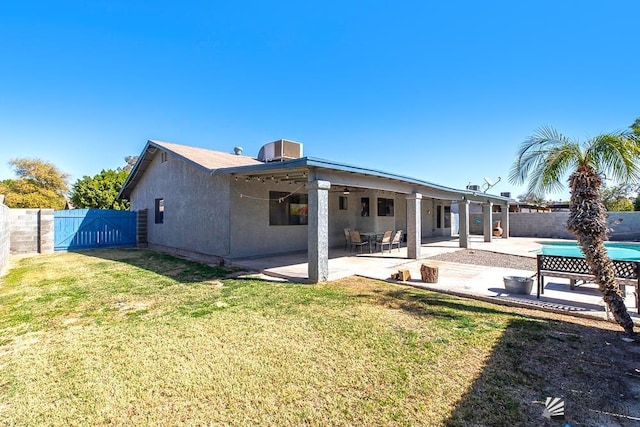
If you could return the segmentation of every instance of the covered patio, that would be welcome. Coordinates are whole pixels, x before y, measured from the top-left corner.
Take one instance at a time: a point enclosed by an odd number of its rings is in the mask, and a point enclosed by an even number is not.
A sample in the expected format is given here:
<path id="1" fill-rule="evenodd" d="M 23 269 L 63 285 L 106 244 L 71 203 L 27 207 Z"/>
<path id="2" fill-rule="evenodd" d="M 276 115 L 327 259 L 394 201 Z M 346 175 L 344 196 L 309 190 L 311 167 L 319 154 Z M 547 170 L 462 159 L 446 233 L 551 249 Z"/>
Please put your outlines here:
<path id="1" fill-rule="evenodd" d="M 494 223 L 492 214 L 496 205 L 503 212 L 508 212 L 508 199 L 477 191 L 455 189 L 408 177 L 309 157 L 292 160 L 216 170 L 214 174 L 226 174 L 231 176 L 232 189 L 246 199 L 261 197 L 258 187 L 269 188 L 269 204 L 270 232 L 274 230 L 272 220 L 304 205 L 306 236 L 302 236 L 292 223 L 278 224 L 291 242 L 294 239 L 306 244 L 304 268 L 301 263 L 288 263 L 298 266 L 292 277 L 313 283 L 332 280 L 342 274 L 349 275 L 350 269 L 341 265 L 345 244 L 344 229 L 354 229 L 370 233 L 402 230 L 405 236 L 404 247 L 391 257 L 378 257 L 377 264 L 384 258 L 385 265 L 422 258 L 424 247 L 421 243 L 426 239 L 437 238 L 451 240 L 455 234 L 455 247 L 468 248 L 470 243 L 469 205 L 476 204 L 482 205 L 482 242 L 492 243 Z M 508 215 L 503 215 L 501 238 L 509 238 Z M 452 225 L 452 205 L 458 205 L 457 230 Z M 274 235 L 273 246 L 286 246 L 280 235 Z M 306 197 L 304 201 L 297 196 L 293 202 L 287 199 L 298 190 Z M 290 255 L 275 257 L 264 257 L 261 259 L 287 259 Z M 293 188 L 291 194 L 280 189 Z M 299 252 L 299 248 L 283 252 Z M 243 213 L 251 207 L 242 207 Z M 280 206 L 289 203 L 291 208 Z M 250 230 L 245 227 L 238 230 Z"/>
<path id="2" fill-rule="evenodd" d="M 359 254 L 336 248 L 329 251 L 329 280 L 339 280 L 355 275 L 373 279 L 391 281 L 390 276 L 399 269 L 408 269 L 411 274 L 411 280 L 396 283 L 502 304 L 545 310 L 603 319 L 608 319 L 600 293 L 595 285 L 587 284 L 570 291 L 567 279 L 554 279 L 549 281 L 541 298 L 537 299 L 534 291 L 531 295 L 509 295 L 503 287 L 503 276 L 518 276 L 529 277 L 535 275 L 535 270 L 524 270 L 432 260 L 428 258 L 441 254 L 460 250 L 458 238 L 430 238 L 421 240 L 421 259 L 407 259 L 407 247 L 397 250 Z M 306 252 L 279 256 L 239 260 L 233 264 L 261 274 L 267 279 L 282 280 L 308 284 L 307 272 L 308 265 Z M 519 255 L 534 258 L 542 243 L 553 239 L 510 238 L 485 242 L 483 236 L 474 235 L 469 237 L 469 249 L 474 250 L 490 251 L 499 254 Z M 438 266 L 440 273 L 438 283 L 428 284 L 420 281 L 420 267 L 422 263 Z M 625 301 L 634 322 L 640 322 L 633 295 L 628 293 Z"/>

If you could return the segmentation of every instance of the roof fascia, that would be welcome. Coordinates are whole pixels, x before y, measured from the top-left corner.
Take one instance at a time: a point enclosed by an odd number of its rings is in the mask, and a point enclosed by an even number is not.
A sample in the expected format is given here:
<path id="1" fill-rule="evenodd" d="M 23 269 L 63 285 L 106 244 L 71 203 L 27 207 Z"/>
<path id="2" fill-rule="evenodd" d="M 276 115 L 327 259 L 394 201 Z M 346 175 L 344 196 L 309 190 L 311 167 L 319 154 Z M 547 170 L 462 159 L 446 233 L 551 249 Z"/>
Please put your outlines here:
<path id="1" fill-rule="evenodd" d="M 147 154 L 149 148 L 152 141 L 148 140 L 138 158 L 127 177 L 127 178 L 116 198 L 116 200 L 123 199 L 128 199 L 130 192 L 128 188 L 131 183 L 138 173 L 140 166 L 142 163 L 144 158 Z"/>
<path id="2" fill-rule="evenodd" d="M 401 181 L 414 185 L 429 188 L 446 193 L 450 193 L 458 196 L 452 196 L 451 200 L 461 200 L 466 199 L 479 202 L 486 201 L 504 202 L 509 200 L 505 198 L 482 193 L 482 196 L 477 197 L 479 193 L 467 190 L 461 190 L 436 184 L 418 179 L 377 170 L 360 167 L 313 157 L 304 157 L 281 162 L 274 162 L 257 165 L 242 166 L 227 168 L 222 168 L 214 170 L 212 174 L 222 173 L 227 174 L 239 173 L 237 174 L 266 172 L 304 167 L 313 167 L 367 175 Z"/>

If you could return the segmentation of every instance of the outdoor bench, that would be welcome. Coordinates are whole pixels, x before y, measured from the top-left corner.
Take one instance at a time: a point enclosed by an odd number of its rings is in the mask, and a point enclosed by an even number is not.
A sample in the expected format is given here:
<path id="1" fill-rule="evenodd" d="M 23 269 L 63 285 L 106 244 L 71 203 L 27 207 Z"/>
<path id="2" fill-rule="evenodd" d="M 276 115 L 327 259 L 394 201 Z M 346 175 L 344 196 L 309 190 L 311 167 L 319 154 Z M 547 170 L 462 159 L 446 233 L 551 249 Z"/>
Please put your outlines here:
<path id="1" fill-rule="evenodd" d="M 574 289 L 577 280 L 581 280 L 585 282 L 594 282 L 595 276 L 591 274 L 585 259 L 580 257 L 537 254 L 537 298 L 544 293 L 544 277 L 553 277 L 570 279 L 570 289 Z M 633 286 L 634 288 L 635 301 L 638 312 L 640 315 L 640 262 L 634 261 L 612 260 L 616 278 L 623 291 L 626 285 Z"/>

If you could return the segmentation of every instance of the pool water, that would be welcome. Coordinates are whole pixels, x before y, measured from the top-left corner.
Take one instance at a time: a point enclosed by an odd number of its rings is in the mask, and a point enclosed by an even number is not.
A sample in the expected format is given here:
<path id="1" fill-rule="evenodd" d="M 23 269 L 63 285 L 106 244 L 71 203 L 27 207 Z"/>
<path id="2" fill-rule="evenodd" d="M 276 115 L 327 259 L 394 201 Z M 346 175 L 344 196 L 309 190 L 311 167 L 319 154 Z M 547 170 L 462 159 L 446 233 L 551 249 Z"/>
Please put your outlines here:
<path id="1" fill-rule="evenodd" d="M 640 261 L 640 245 L 636 244 L 614 243 L 605 243 L 605 247 L 610 258 L 615 260 L 634 261 Z M 539 253 L 549 255 L 575 257 L 584 257 L 577 244 L 577 243 L 544 243 Z"/>

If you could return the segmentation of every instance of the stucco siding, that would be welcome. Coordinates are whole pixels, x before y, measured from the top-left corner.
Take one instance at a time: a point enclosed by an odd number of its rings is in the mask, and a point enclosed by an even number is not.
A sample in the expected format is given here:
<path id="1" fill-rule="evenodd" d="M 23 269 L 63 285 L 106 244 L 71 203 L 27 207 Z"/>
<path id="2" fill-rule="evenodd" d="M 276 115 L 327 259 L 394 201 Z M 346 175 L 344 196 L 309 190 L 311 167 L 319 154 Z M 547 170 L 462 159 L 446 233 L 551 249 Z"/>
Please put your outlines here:
<path id="1" fill-rule="evenodd" d="M 306 225 L 269 225 L 269 191 L 275 191 L 288 193 L 294 191 L 301 194 L 307 194 L 306 188 L 299 183 L 290 185 L 286 183 L 274 184 L 255 181 L 248 182 L 231 180 L 230 205 L 231 226 L 229 230 L 231 245 L 230 258 L 239 258 L 307 250 L 308 230 Z"/>
<path id="2" fill-rule="evenodd" d="M 150 247 L 166 248 L 222 257 L 229 257 L 229 177 L 225 175 L 213 176 L 169 155 L 167 161 L 161 163 L 161 157 L 158 152 L 131 194 L 131 210 L 148 209 L 148 221 L 147 236 Z M 155 223 L 155 199 L 164 198 L 164 213 L 163 223 L 159 224 Z"/>
<path id="3" fill-rule="evenodd" d="M 436 231 L 436 226 L 435 222 L 436 216 L 436 203 L 434 199 L 422 199 L 421 208 L 421 237 L 429 237 L 433 236 Z"/>
<path id="4" fill-rule="evenodd" d="M 345 243 L 344 233 L 344 229 L 356 229 L 356 219 L 359 214 L 359 193 L 352 192 L 348 195 L 344 195 L 341 191 L 330 192 L 329 193 L 329 247 L 344 247 Z M 346 197 L 347 201 L 347 209 L 339 210 L 339 197 Z"/>

